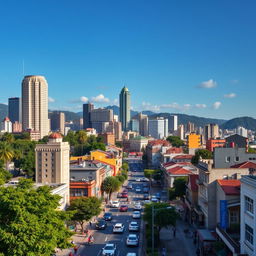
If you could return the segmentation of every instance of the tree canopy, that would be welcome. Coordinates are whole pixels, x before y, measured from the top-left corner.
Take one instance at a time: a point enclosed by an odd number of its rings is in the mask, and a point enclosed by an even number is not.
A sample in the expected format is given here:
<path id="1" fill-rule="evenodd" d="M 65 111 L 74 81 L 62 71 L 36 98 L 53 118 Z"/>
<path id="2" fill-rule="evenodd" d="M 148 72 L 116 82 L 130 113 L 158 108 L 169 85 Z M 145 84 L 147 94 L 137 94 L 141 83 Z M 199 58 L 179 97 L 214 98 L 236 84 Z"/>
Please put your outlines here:
<path id="1" fill-rule="evenodd" d="M 198 164 L 200 157 L 203 159 L 212 159 L 213 157 L 212 152 L 206 149 L 200 149 L 198 150 L 197 150 L 191 161 L 194 164 Z"/>
<path id="2" fill-rule="evenodd" d="M 175 136 L 168 136 L 166 140 L 170 142 L 171 143 L 173 147 L 180 147 L 184 145 L 184 142 L 179 138 L 181 137 Z"/>
<path id="3" fill-rule="evenodd" d="M 104 193 L 108 194 L 108 199 L 110 199 L 113 192 L 114 192 L 118 191 L 121 185 L 121 183 L 116 177 L 110 176 L 108 177 L 106 177 L 102 183 L 101 188 L 102 192 L 106 192 Z"/>
<path id="4" fill-rule="evenodd" d="M 68 209 L 68 211 L 74 212 L 73 213 L 73 215 L 71 219 L 80 223 L 82 231 L 83 233 L 83 225 L 85 221 L 89 221 L 92 217 L 99 215 L 99 214 L 101 211 L 101 200 L 95 197 L 83 197 L 71 201 L 71 203 Z"/>
<path id="5" fill-rule="evenodd" d="M 55 248 L 66 248 L 71 246 L 68 240 L 72 234 L 72 233 L 65 228 L 65 221 L 69 218 L 67 212 L 55 210 L 59 204 L 60 196 L 51 194 L 51 190 L 49 186 L 44 186 L 34 189 L 31 180 L 21 179 L 17 187 L 12 186 L 6 187 L 0 187 L 0 252 L 5 255 L 22 256 L 35 256 L 40 255 L 47 256 L 52 254 Z"/>

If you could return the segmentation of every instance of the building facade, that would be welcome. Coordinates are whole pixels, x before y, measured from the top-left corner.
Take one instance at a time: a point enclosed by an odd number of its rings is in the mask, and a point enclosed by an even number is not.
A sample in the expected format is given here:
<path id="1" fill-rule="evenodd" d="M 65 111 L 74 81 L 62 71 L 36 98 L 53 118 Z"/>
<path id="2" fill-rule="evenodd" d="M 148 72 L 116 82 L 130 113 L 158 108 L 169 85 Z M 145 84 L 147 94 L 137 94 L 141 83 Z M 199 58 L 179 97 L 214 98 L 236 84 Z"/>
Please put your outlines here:
<path id="1" fill-rule="evenodd" d="M 178 116 L 174 115 L 170 115 L 168 118 L 168 131 L 172 133 L 173 132 L 177 131 L 178 127 Z"/>
<path id="2" fill-rule="evenodd" d="M 94 105 L 91 103 L 85 103 L 87 104 L 83 104 L 83 129 L 92 128 L 91 120 L 90 116 L 90 112 L 94 109 Z"/>
<path id="3" fill-rule="evenodd" d="M 2 133 L 9 132 L 7 133 L 12 133 L 12 123 L 8 117 L 5 117 L 3 121 L 1 123 L 1 131 Z"/>
<path id="4" fill-rule="evenodd" d="M 40 138 L 42 138 L 47 135 L 48 135 L 49 131 L 48 107 L 48 85 L 46 79 L 42 76 L 25 76 L 22 82 L 22 120 L 23 130 L 31 129 L 33 130 L 40 131 Z"/>
<path id="5" fill-rule="evenodd" d="M 51 113 L 50 122 L 51 120 L 51 131 L 59 132 L 64 135 L 65 131 L 65 114 L 62 112 L 53 111 L 55 112 Z"/>
<path id="6" fill-rule="evenodd" d="M 8 99 L 8 116 L 10 119 L 12 123 L 17 122 L 21 123 L 22 117 L 22 115 L 21 110 L 22 112 L 21 103 L 21 99 L 18 97 L 13 97 Z"/>
<path id="7" fill-rule="evenodd" d="M 130 97 L 130 93 L 128 89 L 129 88 L 123 87 L 120 93 L 119 97 L 120 115 L 119 113 L 120 121 L 122 124 L 122 129 L 123 131 L 127 131 L 129 130 L 130 120 L 130 103 L 131 105 Z"/>
<path id="8" fill-rule="evenodd" d="M 154 119 L 149 119 L 148 122 L 148 130 L 149 136 L 151 136 L 156 139 L 162 139 L 167 137 L 168 135 L 168 119 L 161 118 L 158 118 Z"/>

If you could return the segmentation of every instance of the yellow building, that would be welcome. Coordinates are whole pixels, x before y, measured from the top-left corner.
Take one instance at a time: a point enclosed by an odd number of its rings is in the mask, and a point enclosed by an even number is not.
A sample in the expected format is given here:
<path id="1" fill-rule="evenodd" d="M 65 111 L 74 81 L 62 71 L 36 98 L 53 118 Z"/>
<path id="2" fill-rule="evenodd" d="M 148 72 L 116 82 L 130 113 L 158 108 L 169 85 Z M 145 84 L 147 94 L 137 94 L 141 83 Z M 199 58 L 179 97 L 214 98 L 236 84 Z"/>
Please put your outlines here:
<path id="1" fill-rule="evenodd" d="M 81 156 L 75 157 L 71 157 L 70 160 L 76 160 L 80 158 L 80 159 L 82 158 L 84 160 L 95 160 L 109 165 L 113 168 L 114 172 L 114 176 L 118 174 L 121 170 L 122 162 L 122 157 L 118 156 L 115 156 L 113 153 L 100 150 L 90 151 L 90 155 Z"/>
<path id="2" fill-rule="evenodd" d="M 188 149 L 196 149 L 201 147 L 201 135 L 198 135 L 194 133 L 192 133 L 188 135 L 187 138 Z"/>

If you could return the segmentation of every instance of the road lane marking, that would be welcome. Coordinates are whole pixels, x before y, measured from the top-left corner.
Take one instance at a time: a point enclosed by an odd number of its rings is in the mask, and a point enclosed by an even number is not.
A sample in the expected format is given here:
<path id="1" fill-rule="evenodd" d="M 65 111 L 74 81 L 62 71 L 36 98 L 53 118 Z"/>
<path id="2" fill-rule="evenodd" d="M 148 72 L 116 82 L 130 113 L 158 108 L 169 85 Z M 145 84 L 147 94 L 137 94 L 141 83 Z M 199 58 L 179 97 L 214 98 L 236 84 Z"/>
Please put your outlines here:
<path id="1" fill-rule="evenodd" d="M 108 237 L 106 235 L 105 242 L 108 240 Z"/>
<path id="2" fill-rule="evenodd" d="M 97 255 L 98 256 L 101 254 L 101 249 Z"/>

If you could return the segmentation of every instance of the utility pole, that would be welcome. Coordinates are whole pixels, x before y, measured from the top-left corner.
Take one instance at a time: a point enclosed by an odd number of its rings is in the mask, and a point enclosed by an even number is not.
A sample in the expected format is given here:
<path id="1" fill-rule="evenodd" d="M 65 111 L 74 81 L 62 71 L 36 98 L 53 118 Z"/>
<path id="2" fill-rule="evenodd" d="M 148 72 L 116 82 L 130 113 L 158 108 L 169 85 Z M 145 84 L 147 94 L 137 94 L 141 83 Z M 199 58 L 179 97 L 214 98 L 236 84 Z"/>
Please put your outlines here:
<path id="1" fill-rule="evenodd" d="M 152 256 L 154 256 L 154 205 L 152 205 Z"/>

